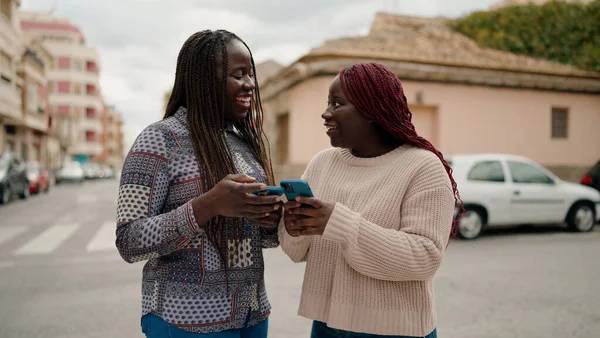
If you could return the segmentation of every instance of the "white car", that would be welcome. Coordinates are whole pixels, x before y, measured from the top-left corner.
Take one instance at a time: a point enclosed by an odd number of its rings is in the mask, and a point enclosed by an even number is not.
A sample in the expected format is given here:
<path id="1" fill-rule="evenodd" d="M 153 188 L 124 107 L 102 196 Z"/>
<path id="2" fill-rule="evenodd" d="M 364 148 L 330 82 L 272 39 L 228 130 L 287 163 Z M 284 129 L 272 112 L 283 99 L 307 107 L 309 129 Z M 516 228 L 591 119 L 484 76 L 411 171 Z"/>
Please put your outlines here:
<path id="1" fill-rule="evenodd" d="M 57 183 L 70 182 L 76 182 L 81 183 L 84 178 L 84 172 L 82 168 L 80 163 L 75 161 L 66 161 L 63 165 L 58 171 L 55 178 Z"/>
<path id="2" fill-rule="evenodd" d="M 475 154 L 471 155 L 454 155 L 446 158 L 453 170 L 453 174 L 466 212 L 460 222 L 457 236 L 464 239 L 473 239 L 479 236 L 484 227 L 529 224 L 566 224 L 572 231 L 583 232 L 592 231 L 596 222 L 600 221 L 600 192 L 584 185 L 563 181 L 539 164 L 525 157 L 515 155 L 497 154 Z"/>

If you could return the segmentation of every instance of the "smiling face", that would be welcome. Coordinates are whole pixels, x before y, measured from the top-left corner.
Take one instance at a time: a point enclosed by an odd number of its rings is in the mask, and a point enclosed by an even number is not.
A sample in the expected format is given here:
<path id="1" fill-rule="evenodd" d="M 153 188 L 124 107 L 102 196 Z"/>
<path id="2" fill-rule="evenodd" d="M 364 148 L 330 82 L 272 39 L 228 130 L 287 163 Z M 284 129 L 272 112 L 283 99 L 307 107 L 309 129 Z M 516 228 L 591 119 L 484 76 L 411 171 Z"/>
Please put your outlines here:
<path id="1" fill-rule="evenodd" d="M 227 54 L 227 63 L 226 78 L 223 80 L 223 75 L 221 70 L 223 66 L 222 56 L 219 56 L 217 63 L 217 78 L 219 85 L 219 91 L 223 86 L 223 81 L 226 81 L 225 86 L 224 111 L 226 120 L 231 121 L 243 120 L 247 116 L 251 106 L 252 95 L 255 88 L 255 76 L 253 71 L 251 54 L 244 44 L 240 41 L 236 39 L 232 39 L 226 44 Z"/>
<path id="2" fill-rule="evenodd" d="M 360 144 L 364 142 L 365 138 L 370 137 L 373 131 L 373 126 L 369 119 L 359 112 L 353 104 L 346 97 L 342 89 L 339 77 L 337 75 L 331 83 L 329 88 L 328 103 L 327 108 L 321 116 L 327 129 L 326 133 L 330 138 L 331 146 L 352 149 L 360 148 Z"/>

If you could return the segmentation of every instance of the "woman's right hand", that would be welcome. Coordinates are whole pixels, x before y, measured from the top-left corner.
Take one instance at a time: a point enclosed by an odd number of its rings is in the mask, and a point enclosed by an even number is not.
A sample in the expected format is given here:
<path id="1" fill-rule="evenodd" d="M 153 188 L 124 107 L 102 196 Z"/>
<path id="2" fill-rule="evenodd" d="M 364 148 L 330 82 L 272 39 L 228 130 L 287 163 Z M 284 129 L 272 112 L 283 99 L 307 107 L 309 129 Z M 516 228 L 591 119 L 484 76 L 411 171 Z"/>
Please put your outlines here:
<path id="1" fill-rule="evenodd" d="M 295 214 L 293 210 L 302 207 L 301 203 L 294 201 L 289 201 L 284 204 L 284 222 L 285 228 L 288 234 L 293 237 L 296 237 L 300 236 L 302 231 L 305 227 L 298 227 L 293 224 L 295 222 L 302 219 L 307 218 L 307 217 L 299 214 Z"/>
<path id="2" fill-rule="evenodd" d="M 223 179 L 208 192 L 199 197 L 204 200 L 204 207 L 210 211 L 211 216 L 242 217 L 253 219 L 260 219 L 281 208 L 280 196 L 257 196 L 251 193 L 263 190 L 267 187 L 262 183 L 255 183 L 256 179 L 244 174 L 235 174 L 229 175 Z"/>

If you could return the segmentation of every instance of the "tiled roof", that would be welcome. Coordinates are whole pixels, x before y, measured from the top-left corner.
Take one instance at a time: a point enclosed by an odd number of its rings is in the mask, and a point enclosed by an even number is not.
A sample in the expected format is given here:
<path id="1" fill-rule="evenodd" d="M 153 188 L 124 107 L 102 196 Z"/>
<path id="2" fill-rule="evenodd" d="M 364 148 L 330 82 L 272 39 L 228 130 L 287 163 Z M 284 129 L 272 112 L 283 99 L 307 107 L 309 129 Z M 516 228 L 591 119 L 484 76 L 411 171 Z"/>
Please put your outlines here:
<path id="1" fill-rule="evenodd" d="M 447 24 L 447 19 L 412 17 L 383 13 L 377 13 L 367 36 L 350 37 L 328 40 L 322 45 L 312 49 L 310 53 L 300 59 L 300 61 L 307 61 L 312 58 L 331 56 L 362 57 L 385 59 L 410 62 L 486 69 L 515 71 L 519 72 L 600 78 L 600 74 L 583 71 L 571 66 L 478 46 L 474 41 L 459 33 L 453 31 Z"/>
<path id="2" fill-rule="evenodd" d="M 273 60 L 266 60 L 266 61 L 255 64 L 257 75 L 256 73 L 257 79 L 259 84 L 262 84 L 267 79 L 276 73 L 284 67 L 282 65 Z"/>

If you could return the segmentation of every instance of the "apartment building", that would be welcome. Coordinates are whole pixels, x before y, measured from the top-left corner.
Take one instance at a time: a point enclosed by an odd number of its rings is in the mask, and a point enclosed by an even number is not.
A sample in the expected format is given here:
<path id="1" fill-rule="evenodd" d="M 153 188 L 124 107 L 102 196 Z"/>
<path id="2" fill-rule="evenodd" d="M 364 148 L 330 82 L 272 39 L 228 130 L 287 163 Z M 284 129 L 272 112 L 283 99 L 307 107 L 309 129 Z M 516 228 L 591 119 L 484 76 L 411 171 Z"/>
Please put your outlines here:
<path id="1" fill-rule="evenodd" d="M 0 0 L 0 153 L 4 151 L 16 151 L 18 146 L 16 125 L 21 121 L 21 96 L 18 89 L 17 66 L 22 48 L 21 45 L 21 31 L 17 14 L 17 10 L 20 6 L 21 0 Z"/>
<path id="2" fill-rule="evenodd" d="M 99 77 L 99 55 L 95 48 L 86 44 L 84 36 L 78 27 L 72 24 L 68 19 L 56 17 L 48 13 L 36 12 L 20 12 L 21 29 L 27 42 L 38 38 L 54 59 L 47 73 L 48 81 L 48 100 L 51 113 L 55 114 L 59 138 L 66 146 L 67 157 L 81 162 L 98 161 L 103 151 L 101 136 L 103 131 L 102 113 L 104 105 L 100 90 Z"/>
<path id="3" fill-rule="evenodd" d="M 48 152 L 48 133 L 50 128 L 51 120 L 48 104 L 48 83 L 46 75 L 48 69 L 52 63 L 52 56 L 39 41 L 33 40 L 24 45 L 17 68 L 18 90 L 21 95 L 21 120 L 16 126 L 16 134 L 21 157 L 26 161 L 35 161 L 47 164 L 53 161 L 49 158 L 61 155 Z M 55 157 L 53 162 L 57 162 Z"/>
<path id="4" fill-rule="evenodd" d="M 122 123 L 121 114 L 116 110 L 114 106 L 106 106 L 102 117 L 103 125 L 103 133 L 101 139 L 102 139 L 103 151 L 100 161 L 118 170 L 121 169 L 124 159 L 124 151 Z"/>

